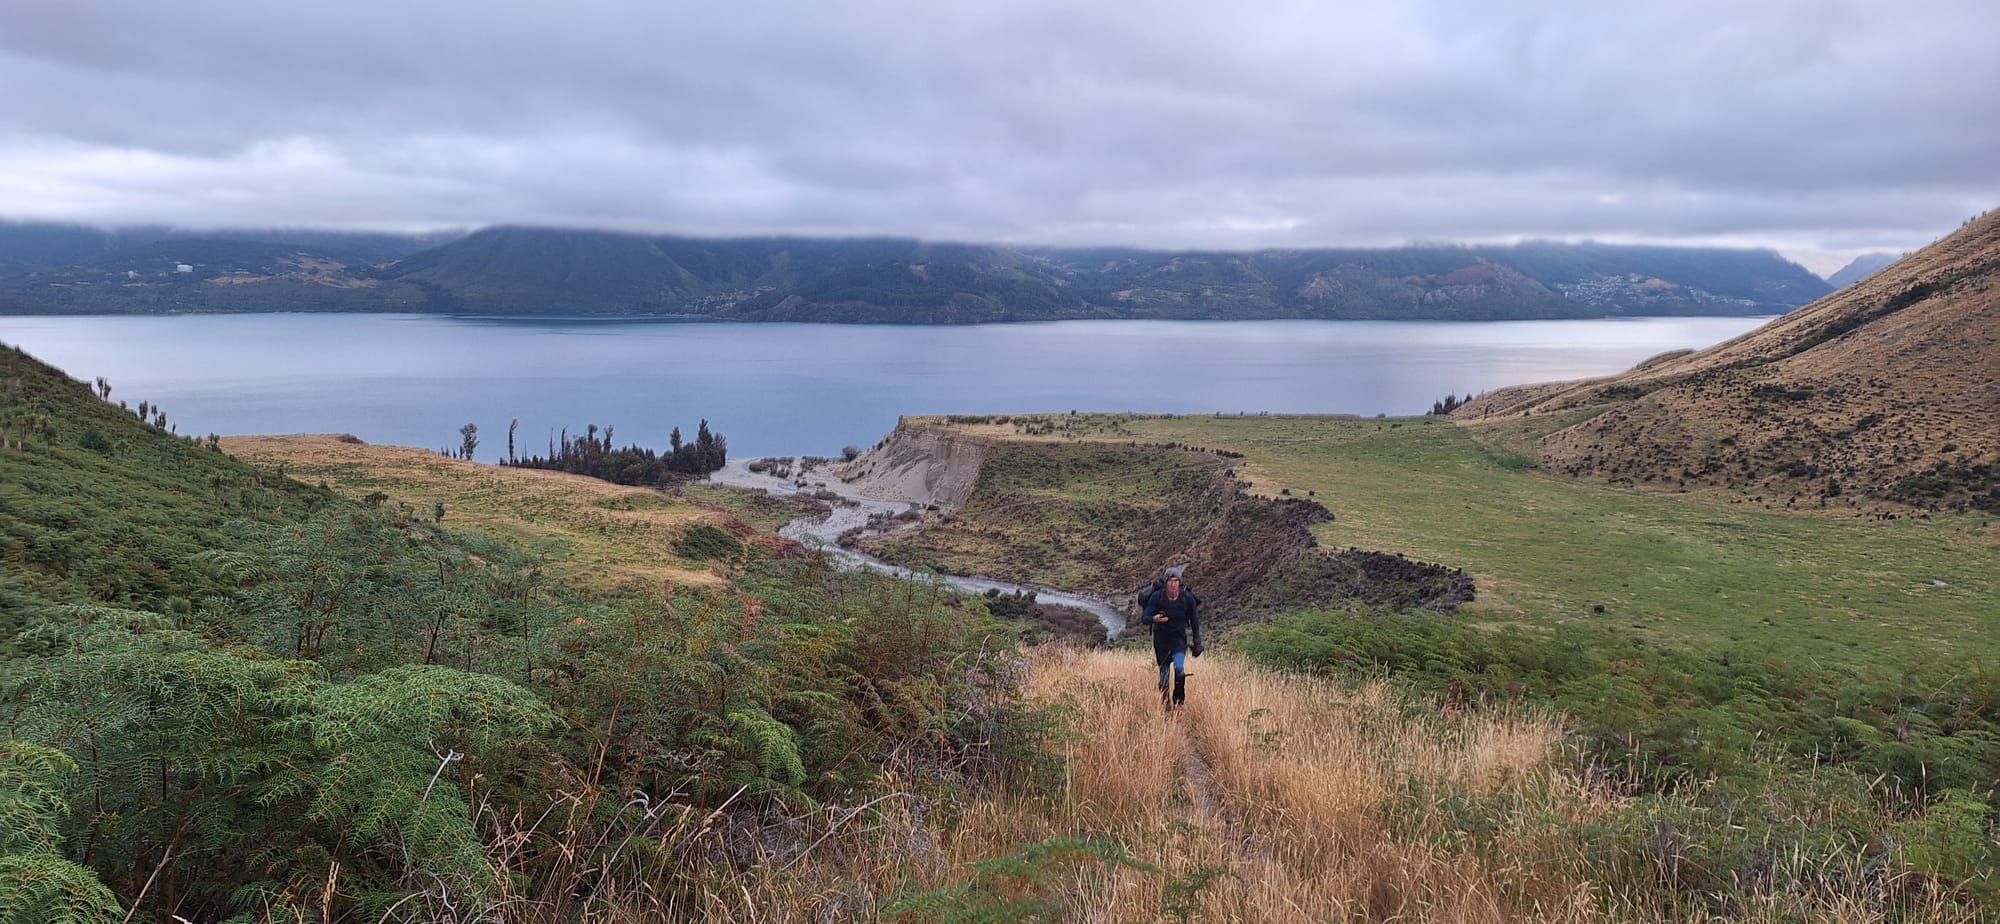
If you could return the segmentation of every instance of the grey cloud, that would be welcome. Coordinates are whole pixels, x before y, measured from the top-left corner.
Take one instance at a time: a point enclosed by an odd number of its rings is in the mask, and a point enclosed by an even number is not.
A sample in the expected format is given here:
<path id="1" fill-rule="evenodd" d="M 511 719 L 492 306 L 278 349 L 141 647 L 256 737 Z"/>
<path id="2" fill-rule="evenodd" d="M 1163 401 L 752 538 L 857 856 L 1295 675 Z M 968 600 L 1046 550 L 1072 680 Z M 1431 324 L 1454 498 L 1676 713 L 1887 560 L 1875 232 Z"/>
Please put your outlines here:
<path id="1" fill-rule="evenodd" d="M 668 4 L 655 2 L 246 4 L 227 2 L 0 3 L 0 216 L 86 220 L 416 228 L 533 222 L 702 233 L 906 234 L 944 239 L 1243 248 L 1539 237 L 1760 242 L 1803 250 L 1917 246 L 2000 197 L 2000 62 L 1986 48 L 2000 13 L 1986 2 L 1681 4 L 1427 2 L 1338 11 L 1320 3 L 1056 3 Z"/>

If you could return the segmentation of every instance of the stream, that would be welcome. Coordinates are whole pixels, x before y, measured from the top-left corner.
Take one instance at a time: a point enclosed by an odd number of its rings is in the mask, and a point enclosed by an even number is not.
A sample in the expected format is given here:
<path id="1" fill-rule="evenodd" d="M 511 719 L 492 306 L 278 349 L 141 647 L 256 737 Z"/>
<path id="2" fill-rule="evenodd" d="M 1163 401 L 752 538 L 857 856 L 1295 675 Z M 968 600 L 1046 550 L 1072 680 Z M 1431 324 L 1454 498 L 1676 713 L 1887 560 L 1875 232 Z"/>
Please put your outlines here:
<path id="1" fill-rule="evenodd" d="M 867 497 L 854 487 L 819 469 L 788 479 L 749 470 L 749 464 L 755 460 L 731 460 L 707 479 L 714 484 L 757 490 L 780 496 L 813 494 L 823 489 L 839 497 L 831 502 L 831 513 L 797 518 L 779 529 L 779 534 L 825 554 L 843 569 L 872 571 L 907 580 L 938 581 L 965 593 L 982 594 L 989 590 L 1034 593 L 1038 602 L 1067 606 L 1092 613 L 1105 628 L 1107 640 L 1115 638 L 1125 627 L 1127 617 L 1104 599 L 1031 584 L 1012 583 L 981 576 L 932 575 L 897 566 L 860 551 L 838 545 L 838 538 L 848 530 L 867 524 L 873 516 L 894 516 L 912 508 L 913 504 Z M 802 488 L 795 483 L 801 476 L 808 486 Z"/>

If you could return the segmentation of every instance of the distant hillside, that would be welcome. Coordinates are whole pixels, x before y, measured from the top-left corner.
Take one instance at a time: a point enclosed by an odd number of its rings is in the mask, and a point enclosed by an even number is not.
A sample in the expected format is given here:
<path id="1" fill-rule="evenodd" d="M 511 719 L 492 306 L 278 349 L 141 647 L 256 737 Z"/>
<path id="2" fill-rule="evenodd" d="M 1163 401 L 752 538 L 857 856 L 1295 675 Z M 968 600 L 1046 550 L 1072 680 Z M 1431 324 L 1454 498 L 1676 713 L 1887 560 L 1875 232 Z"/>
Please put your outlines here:
<path id="1" fill-rule="evenodd" d="M 0 313 L 41 314 L 297 311 L 435 311 L 440 305 L 438 294 L 418 286 L 393 284 L 374 278 L 374 267 L 437 246 L 443 237 L 294 230 L 243 230 L 192 232 L 163 228 L 105 229 L 47 224 L 0 223 Z"/>
<path id="2" fill-rule="evenodd" d="M 1836 290 L 1843 289 L 1891 265 L 1902 257 L 1898 254 L 1886 253 L 1871 253 L 1859 256 L 1827 278 L 1828 283 Z"/>
<path id="3" fill-rule="evenodd" d="M 9 273 L 0 261 L 0 312 L 39 313 L 294 310 L 413 311 L 515 315 L 692 315 L 726 320 L 951 323 L 1099 318 L 1240 319 L 1286 318 L 1483 320 L 1654 315 L 1780 314 L 1829 292 L 1828 284 L 1772 252 L 1536 242 L 1503 247 L 1418 246 L 1377 250 L 1275 250 L 1251 252 L 1158 252 L 1121 249 L 1026 249 L 885 239 L 701 239 L 578 230 L 492 228 L 388 261 L 401 239 L 271 233 L 163 237 L 111 245 L 83 235 L 61 246 L 39 244 L 36 259 L 89 252 L 79 263 Z"/>
<path id="4" fill-rule="evenodd" d="M 87 263 L 123 247 L 138 246 L 166 236 L 169 232 L 164 228 L 134 228 L 110 230 L 84 226 L 0 221 L 0 276 Z"/>
<path id="5" fill-rule="evenodd" d="M 1539 449 L 1543 465 L 1564 471 L 1634 481 L 1737 486 L 1796 504 L 1851 504 L 1855 495 L 1922 507 L 1972 506 L 2000 513 L 2000 217 L 1997 210 L 1862 282 L 1733 340 L 1704 351 L 1653 361 L 1620 376 L 1576 383 L 1523 386 L 1483 396 L 1456 413 L 1463 420 L 1492 420 L 1586 414 L 1588 418 L 1543 437 Z"/>
<path id="6" fill-rule="evenodd" d="M 192 231 L 159 226 L 109 229 L 50 223 L 0 221 L 0 275 L 77 268 L 124 269 L 118 265 L 133 255 L 154 250 L 171 253 L 178 244 L 191 248 L 177 255 L 183 263 L 211 259 L 240 261 L 242 256 L 230 253 L 224 244 L 246 244 L 248 254 L 258 252 L 254 245 L 273 245 L 288 252 L 301 252 L 346 265 L 367 266 L 389 262 L 441 245 L 457 235 L 403 235 L 383 233 L 356 233 L 303 229 L 236 229 L 216 231 Z"/>

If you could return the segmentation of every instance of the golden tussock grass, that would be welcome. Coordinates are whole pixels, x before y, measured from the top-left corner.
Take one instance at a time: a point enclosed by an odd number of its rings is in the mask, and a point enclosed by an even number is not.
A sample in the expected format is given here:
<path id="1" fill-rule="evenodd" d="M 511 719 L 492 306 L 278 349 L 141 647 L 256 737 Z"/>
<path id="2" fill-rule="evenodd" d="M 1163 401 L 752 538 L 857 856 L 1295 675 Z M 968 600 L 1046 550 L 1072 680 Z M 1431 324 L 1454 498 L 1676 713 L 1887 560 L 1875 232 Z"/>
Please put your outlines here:
<path id="1" fill-rule="evenodd" d="M 1066 712 L 1060 778 L 1040 787 L 939 787 L 915 768 L 892 768 L 873 797 L 735 831 L 693 817 L 659 839 L 664 852 L 683 858 L 693 884 L 666 895 L 636 880 L 599 892 L 582 919 L 795 922 L 878 920 L 899 900 L 972 882 L 971 867 L 1054 838 L 1081 837 L 1116 843 L 1147 869 L 1090 859 L 1062 861 L 1046 883 L 1000 880 L 951 909 L 971 920 L 1302 922 L 1453 922 L 1459 924 L 1706 921 L 1971 924 L 1978 916 L 1904 881 L 1897 915 L 1876 895 L 1779 888 L 1745 903 L 1669 892 L 1665 868 L 1645 857 L 1622 866 L 1586 857 L 1584 829 L 1612 823 L 1625 797 L 1586 784 L 1564 751 L 1558 720 L 1534 713 L 1453 713 L 1407 698 L 1381 683 L 1345 683 L 1273 673 L 1225 656 L 1192 661 L 1187 705 L 1168 715 L 1153 690 L 1154 668 L 1145 653 L 1077 650 L 1051 646 L 1031 652 L 1031 694 Z M 1778 882 L 1809 882 L 1822 858 L 1778 857 Z M 1009 913 L 1007 901 L 1057 904 L 1054 916 Z M 1466 833 L 1468 805 L 1480 807 L 1479 837 Z M 895 920 L 930 921 L 940 914 L 907 914 Z"/>
<path id="2" fill-rule="evenodd" d="M 1223 657 L 1194 662 L 1188 705 L 1167 716 L 1146 688 L 1152 669 L 1144 657 L 1120 653 L 1044 654 L 1036 685 L 1052 694 L 1082 688 L 1122 701 L 1111 721 L 1091 721 L 1071 758 L 1075 786 L 1065 806 L 1070 827 L 1111 826 L 1128 836 L 1137 858 L 1166 870 L 1167 882 L 1209 877 L 1200 902 L 1200 920 L 1297 921 L 1399 918 L 1470 921 L 1517 920 L 1516 907 L 1539 905 L 1536 920 L 1578 919 L 1560 911 L 1589 897 L 1560 882 L 1526 895 L 1519 871 L 1489 869 L 1478 859 L 1423 844 L 1426 819 L 1391 817 L 1413 780 L 1485 795 L 1545 779 L 1560 731 L 1552 721 L 1531 716 L 1427 721 L 1381 684 L 1346 689 L 1321 681 L 1280 676 Z M 1162 904 L 1162 879 L 1122 870 L 1097 909 L 1109 920 L 1157 920 Z"/>
<path id="3" fill-rule="evenodd" d="M 357 499 L 378 492 L 428 518 L 438 503 L 445 506 L 447 527 L 482 532 L 548 553 L 557 567 L 591 585 L 611 587 L 636 581 L 719 587 L 724 578 L 709 565 L 680 559 L 672 545 L 693 523 L 711 523 L 728 529 L 728 515 L 691 504 L 654 489 L 631 487 L 559 472 L 481 464 L 449 458 L 427 450 L 349 442 L 335 435 L 225 437 L 220 443 L 227 453 L 258 464 L 281 467 L 288 476 L 307 483 L 322 481 L 340 493 Z"/>

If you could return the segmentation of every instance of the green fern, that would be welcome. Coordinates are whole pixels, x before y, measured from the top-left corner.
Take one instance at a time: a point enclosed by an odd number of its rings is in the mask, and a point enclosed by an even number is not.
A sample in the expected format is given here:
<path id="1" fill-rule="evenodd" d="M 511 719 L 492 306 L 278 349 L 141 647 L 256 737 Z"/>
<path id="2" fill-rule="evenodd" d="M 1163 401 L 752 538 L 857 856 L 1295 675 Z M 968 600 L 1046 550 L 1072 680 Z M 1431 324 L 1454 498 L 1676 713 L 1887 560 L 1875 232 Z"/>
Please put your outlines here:
<path id="1" fill-rule="evenodd" d="M 57 826 L 70 810 L 61 790 L 62 780 L 77 769 L 76 763 L 59 750 L 13 741 L 0 741 L 0 854 L 28 850 L 52 850 L 61 840 Z"/>
<path id="2" fill-rule="evenodd" d="M 62 857 L 57 851 L 62 840 L 58 827 L 69 811 L 61 790 L 63 779 L 77 770 L 76 763 L 57 750 L 13 741 L 0 741 L 0 924 L 89 924 L 120 920 L 124 915 L 111 891 L 103 885 L 94 872 Z"/>
<path id="3" fill-rule="evenodd" d="M 789 726 L 775 719 L 762 709 L 747 709 L 730 712 L 728 722 L 740 741 L 748 745 L 755 754 L 759 768 L 766 778 L 781 782 L 786 788 L 796 788 L 803 783 L 806 775 L 799 753 L 796 732 Z"/>
<path id="4" fill-rule="evenodd" d="M 435 666 L 415 666 L 391 669 L 317 691 L 310 708 L 285 726 L 308 737 L 321 760 L 278 777 L 261 795 L 268 803 L 305 796 L 307 818 L 332 824 L 363 843 L 394 846 L 405 857 L 404 868 L 458 877 L 480 888 L 494 875 L 479 841 L 452 764 L 541 736 L 555 723 L 542 701 L 507 680 Z"/>
<path id="5" fill-rule="evenodd" d="M 105 924 L 124 920 L 124 913 L 111 891 L 100 882 L 93 871 L 51 853 L 0 853 L 0 924 Z"/>

